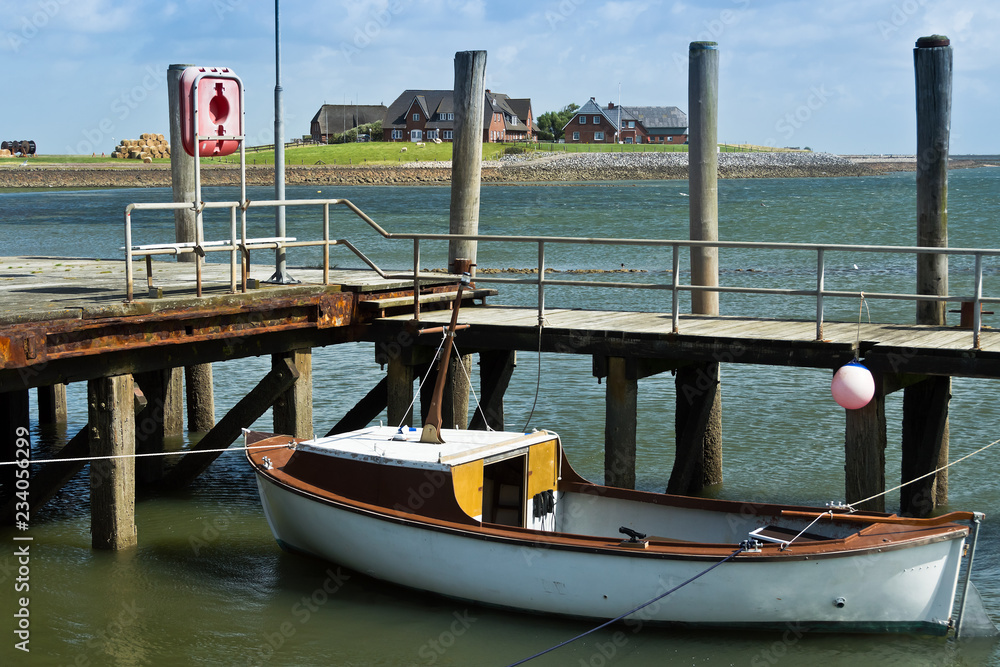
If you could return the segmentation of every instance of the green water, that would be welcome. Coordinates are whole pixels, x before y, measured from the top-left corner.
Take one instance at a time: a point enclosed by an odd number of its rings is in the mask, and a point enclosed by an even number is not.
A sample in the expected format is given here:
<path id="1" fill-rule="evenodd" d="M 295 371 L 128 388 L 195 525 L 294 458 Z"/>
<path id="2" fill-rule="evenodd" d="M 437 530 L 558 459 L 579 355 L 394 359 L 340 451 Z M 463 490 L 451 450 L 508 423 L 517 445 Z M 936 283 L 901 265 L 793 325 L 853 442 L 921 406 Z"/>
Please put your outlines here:
<path id="1" fill-rule="evenodd" d="M 506 665 L 589 629 L 586 623 L 491 610 L 382 584 L 334 565 L 284 553 L 276 546 L 261 512 L 252 475 L 239 455 L 226 455 L 182 494 L 142 501 L 136 506 L 139 548 L 119 555 L 91 551 L 86 476 L 79 476 L 48 506 L 32 517 L 30 552 L 30 655 L 14 650 L 15 564 L 13 532 L 0 531 L 0 664 L 79 665 Z M 731 499 L 819 504 L 843 498 L 843 412 L 830 399 L 828 371 L 728 364 L 723 369 L 724 485 L 714 493 Z M 622 627 L 603 630 L 531 663 L 535 665 L 1000 665 L 1000 649 L 992 642 L 887 636 L 836 636 L 807 633 L 696 632 Z M 720 182 L 720 235 L 723 239 L 910 245 L 915 243 L 913 174 L 868 178 L 729 181 Z M 564 186 L 493 186 L 482 189 L 481 232 L 488 233 L 679 239 L 687 236 L 687 183 L 675 181 Z M 169 200 L 166 190 L 0 193 L 1 255 L 118 256 L 122 238 L 121 212 L 128 202 Z M 577 470 L 599 482 L 603 471 L 603 385 L 596 384 L 588 357 L 550 354 L 541 358 L 543 381 L 535 404 L 538 355 L 522 352 L 505 402 L 508 427 L 520 428 L 535 405 L 530 425 L 559 431 Z M 1000 618 L 999 446 L 950 469 L 950 507 L 987 512 L 973 577 L 993 618 Z M 288 188 L 288 197 L 347 197 L 390 231 L 446 231 L 448 188 L 322 188 Z M 382 377 L 370 345 L 356 344 L 315 351 L 314 427 L 323 433 Z M 1000 247 L 1000 169 L 952 171 L 949 198 L 949 242 L 956 247 Z M 663 490 L 672 464 L 674 388 L 671 376 L 646 378 L 639 383 L 638 488 Z M 955 379 L 951 407 L 951 458 L 958 458 L 1000 437 L 1000 393 L 992 380 Z M 911 257 L 829 256 L 827 288 L 886 292 L 911 290 L 915 280 Z M 722 252 L 722 284 L 780 286 L 812 285 L 813 255 Z M 668 281 L 669 252 L 635 249 L 608 251 L 582 246 L 551 249 L 548 264 L 556 269 L 636 267 L 635 281 Z M 548 306 L 664 310 L 670 306 L 664 293 L 553 288 L 545 293 Z M 268 371 L 269 359 L 251 359 L 215 365 L 216 404 L 219 417 Z M 412 260 L 409 244 L 384 241 L 346 216 L 337 215 L 333 235 L 351 239 L 383 267 L 406 268 Z M 722 295 L 723 313 L 811 316 L 812 301 Z M 901 394 L 887 397 L 887 481 L 899 480 Z M 493 248 L 482 245 L 479 266 L 527 268 L 536 264 L 535 247 Z M 136 220 L 138 243 L 171 240 L 173 218 L 151 215 Z M 872 321 L 912 321 L 912 305 L 873 300 Z M 70 436 L 86 421 L 85 387 L 70 385 Z M 68 435 L 41 430 L 30 424 L 37 458 L 44 457 Z M 289 232 L 302 238 L 318 236 L 317 220 L 289 214 Z M 831 302 L 826 309 L 830 319 L 857 318 L 857 302 Z M 532 304 L 533 290 L 502 287 L 501 302 Z M 952 292 L 971 282 L 971 264 L 952 263 Z M 422 248 L 424 266 L 444 266 L 445 247 Z M 984 290 L 1000 296 L 997 264 L 987 264 Z M 289 264 L 316 264 L 319 256 L 293 251 Z M 273 216 L 250 221 L 262 235 L 271 235 Z M 362 266 L 347 254 L 334 255 L 341 268 Z M 231 188 L 209 191 L 214 199 L 234 198 Z M 226 222 L 209 219 L 208 238 Z M 898 494 L 888 495 L 888 509 L 898 507 Z M 249 197 L 269 198 L 266 187 Z"/>

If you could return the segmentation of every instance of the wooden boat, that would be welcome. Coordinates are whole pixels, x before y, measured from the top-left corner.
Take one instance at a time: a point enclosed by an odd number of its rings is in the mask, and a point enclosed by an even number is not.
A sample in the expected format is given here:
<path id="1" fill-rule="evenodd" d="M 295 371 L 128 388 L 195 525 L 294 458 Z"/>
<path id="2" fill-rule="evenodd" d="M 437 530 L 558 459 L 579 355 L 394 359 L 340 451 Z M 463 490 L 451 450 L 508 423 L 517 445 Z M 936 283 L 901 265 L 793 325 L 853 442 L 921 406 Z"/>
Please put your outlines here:
<path id="1" fill-rule="evenodd" d="M 439 411 L 432 402 L 430 422 L 423 430 L 377 426 L 303 442 L 284 436 L 247 435 L 247 457 L 255 472 L 265 515 L 277 541 L 286 550 L 314 555 L 382 580 L 451 597 L 523 611 L 599 619 L 614 619 L 728 558 L 713 571 L 626 618 L 627 623 L 657 622 L 689 625 L 813 629 L 850 632 L 908 632 L 944 634 L 949 630 L 968 527 L 954 521 L 980 519 L 980 514 L 958 512 L 932 519 L 914 519 L 885 514 L 692 498 L 607 487 L 588 482 L 573 470 L 556 433 L 439 430 Z"/>

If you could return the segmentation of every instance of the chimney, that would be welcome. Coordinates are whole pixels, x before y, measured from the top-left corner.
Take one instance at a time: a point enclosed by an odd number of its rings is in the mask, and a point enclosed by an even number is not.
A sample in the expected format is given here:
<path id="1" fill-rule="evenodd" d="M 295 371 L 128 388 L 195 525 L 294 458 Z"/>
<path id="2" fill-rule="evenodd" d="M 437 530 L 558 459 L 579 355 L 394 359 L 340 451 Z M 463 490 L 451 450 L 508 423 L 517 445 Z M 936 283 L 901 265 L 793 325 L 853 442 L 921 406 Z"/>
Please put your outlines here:
<path id="1" fill-rule="evenodd" d="M 616 108 L 613 102 L 609 102 L 608 107 L 609 110 Z"/>

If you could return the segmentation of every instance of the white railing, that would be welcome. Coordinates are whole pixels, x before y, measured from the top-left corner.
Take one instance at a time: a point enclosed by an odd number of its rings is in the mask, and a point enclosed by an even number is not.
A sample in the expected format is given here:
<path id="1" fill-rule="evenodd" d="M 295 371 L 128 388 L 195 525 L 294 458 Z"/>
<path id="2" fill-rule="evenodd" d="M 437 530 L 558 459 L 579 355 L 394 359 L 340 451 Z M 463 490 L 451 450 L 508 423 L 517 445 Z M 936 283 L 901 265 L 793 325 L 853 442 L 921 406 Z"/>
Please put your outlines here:
<path id="1" fill-rule="evenodd" d="M 387 274 L 346 239 L 333 240 L 329 238 L 329 206 L 344 205 L 386 239 L 412 240 L 413 246 L 413 273 L 406 277 L 414 282 L 414 314 L 419 320 L 420 269 L 420 241 L 440 241 L 467 240 L 485 243 L 533 244 L 537 246 L 537 272 L 533 278 L 476 277 L 476 282 L 498 284 L 529 284 L 537 286 L 537 307 L 539 324 L 545 316 L 545 286 L 593 287 L 671 291 L 672 331 L 679 332 L 680 292 L 710 292 L 814 297 L 816 302 L 816 340 L 823 340 L 824 298 L 860 298 L 861 292 L 825 289 L 825 255 L 830 252 L 964 256 L 975 258 L 973 293 L 960 295 L 864 292 L 864 298 L 930 302 L 971 303 L 973 348 L 980 349 L 981 307 L 984 303 L 1000 303 L 1000 298 L 983 296 L 983 258 L 1000 256 L 1000 249 L 950 248 L 794 243 L 634 239 L 498 235 L 391 233 L 382 228 L 350 201 L 342 199 L 277 201 L 206 203 L 205 208 L 227 208 L 231 210 L 231 235 L 236 238 L 236 210 L 244 212 L 241 241 L 236 244 L 226 241 L 199 244 L 164 244 L 160 247 L 131 245 L 131 210 L 173 210 L 190 208 L 192 204 L 131 204 L 126 209 L 126 269 L 128 284 L 128 299 L 132 300 L 132 256 L 189 252 L 231 251 L 231 289 L 236 292 L 237 254 L 256 248 L 323 246 L 323 284 L 329 284 L 329 245 L 344 245 L 384 278 Z M 680 248 L 707 248 L 776 250 L 807 252 L 816 256 L 815 289 L 784 289 L 717 285 L 705 286 L 680 283 Z M 670 283 L 641 283 L 622 281 L 562 280 L 546 278 L 546 244 L 566 244 L 635 247 L 672 248 L 672 270 Z M 246 239 L 245 210 L 251 206 L 321 206 L 323 210 L 323 241 L 297 241 L 289 239 Z"/>

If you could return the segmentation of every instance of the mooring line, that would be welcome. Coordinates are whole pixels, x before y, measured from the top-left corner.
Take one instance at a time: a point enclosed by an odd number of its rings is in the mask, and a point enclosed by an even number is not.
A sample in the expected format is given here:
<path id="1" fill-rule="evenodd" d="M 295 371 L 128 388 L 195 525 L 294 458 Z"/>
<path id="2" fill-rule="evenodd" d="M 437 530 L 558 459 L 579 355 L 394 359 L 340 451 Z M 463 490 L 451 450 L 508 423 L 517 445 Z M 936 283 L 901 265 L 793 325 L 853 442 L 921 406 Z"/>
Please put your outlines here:
<path id="1" fill-rule="evenodd" d="M 129 458 L 184 455 L 191 454 L 221 453 L 247 451 L 255 449 L 275 448 L 281 445 L 268 444 L 270 445 L 255 445 L 199 450 L 183 450 L 113 455 L 67 458 L 53 458 L 38 460 L 30 460 L 29 464 L 65 463 L 74 462 L 85 462 Z M 18 465 L 20 461 L 2 461 L 0 465 Z"/>
<path id="2" fill-rule="evenodd" d="M 1000 438 L 971 453 L 947 464 L 935 470 L 903 483 L 897 486 L 859 501 L 847 504 L 846 507 L 852 512 L 856 511 L 855 506 L 859 505 L 884 495 L 900 489 L 911 484 L 936 474 L 987 449 L 999 443 L 1000 443 Z"/>
<path id="3" fill-rule="evenodd" d="M 716 568 L 736 557 L 740 553 L 752 547 L 749 540 L 740 543 L 736 550 L 725 558 L 715 563 L 706 569 L 671 589 L 628 611 L 589 630 L 561 643 L 544 650 L 529 657 L 508 665 L 508 667 L 516 667 L 571 643 L 579 639 L 608 626 L 648 606 L 707 574 Z"/>

